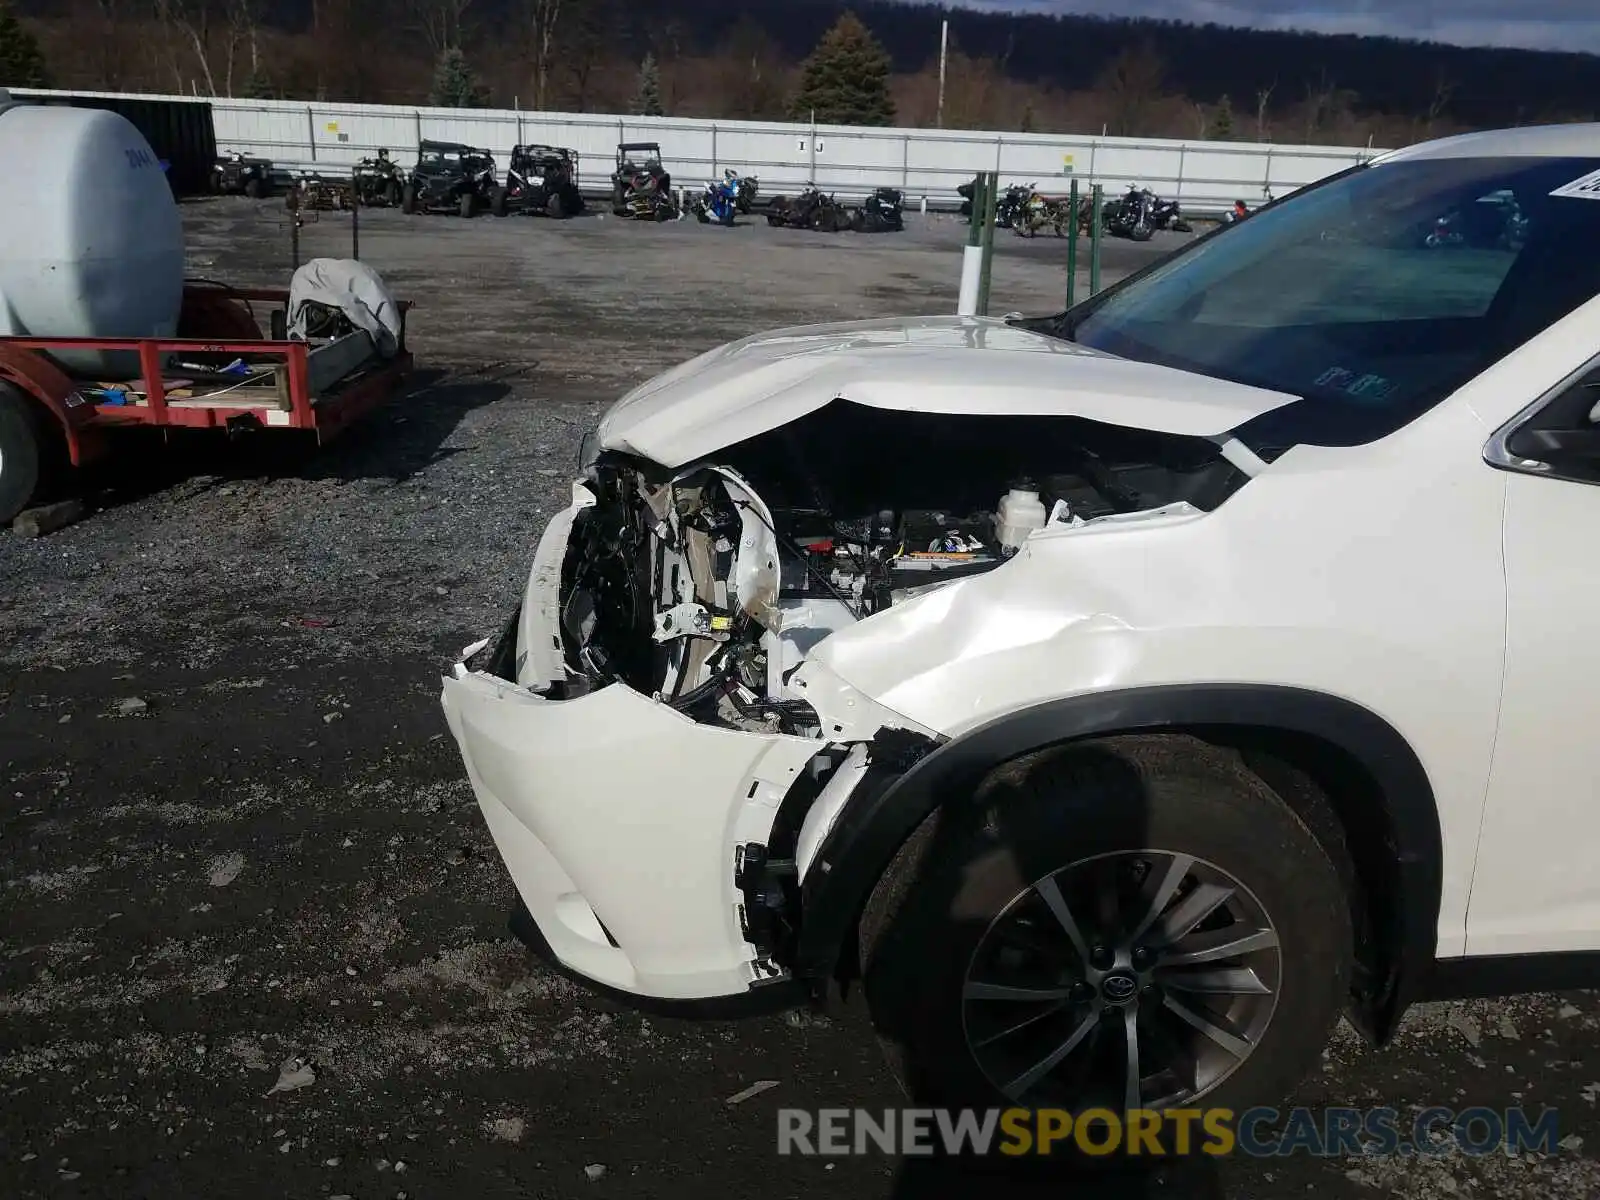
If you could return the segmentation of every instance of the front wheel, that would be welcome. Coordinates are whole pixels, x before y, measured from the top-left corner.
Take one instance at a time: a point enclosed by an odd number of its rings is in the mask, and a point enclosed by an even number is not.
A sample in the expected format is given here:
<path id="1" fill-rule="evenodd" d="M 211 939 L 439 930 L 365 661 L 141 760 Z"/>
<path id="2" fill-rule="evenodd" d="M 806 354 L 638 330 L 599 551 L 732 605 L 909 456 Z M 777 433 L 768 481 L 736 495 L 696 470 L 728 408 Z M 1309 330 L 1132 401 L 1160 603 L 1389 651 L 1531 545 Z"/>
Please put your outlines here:
<path id="1" fill-rule="evenodd" d="M 1347 862 L 1336 822 L 1315 792 L 1296 786 L 1294 809 L 1233 753 L 1185 736 L 1117 737 L 1030 756 L 995 770 L 970 801 L 955 801 L 926 820 L 883 874 L 866 906 L 859 930 L 868 1005 L 898 1078 L 917 1101 L 950 1106 L 1132 1110 L 1205 1105 L 1239 1110 L 1281 1100 L 1315 1063 L 1346 997 L 1352 954 L 1351 917 L 1338 865 Z"/>
<path id="2" fill-rule="evenodd" d="M 475 215 L 476 207 L 476 198 L 472 192 L 466 192 L 459 197 L 459 215 L 463 218 L 470 218 Z"/>
<path id="3" fill-rule="evenodd" d="M 403 213 L 414 214 L 417 209 L 417 200 L 415 188 L 408 183 L 403 189 L 401 205 Z"/>
<path id="4" fill-rule="evenodd" d="M 0 525 L 7 524 L 29 505 L 40 485 L 45 465 L 39 423 L 31 407 L 10 385 L 0 384 Z"/>
<path id="5" fill-rule="evenodd" d="M 507 215 L 507 195 L 504 187 L 496 187 L 493 191 L 491 198 L 491 210 L 494 216 L 503 217 Z"/>

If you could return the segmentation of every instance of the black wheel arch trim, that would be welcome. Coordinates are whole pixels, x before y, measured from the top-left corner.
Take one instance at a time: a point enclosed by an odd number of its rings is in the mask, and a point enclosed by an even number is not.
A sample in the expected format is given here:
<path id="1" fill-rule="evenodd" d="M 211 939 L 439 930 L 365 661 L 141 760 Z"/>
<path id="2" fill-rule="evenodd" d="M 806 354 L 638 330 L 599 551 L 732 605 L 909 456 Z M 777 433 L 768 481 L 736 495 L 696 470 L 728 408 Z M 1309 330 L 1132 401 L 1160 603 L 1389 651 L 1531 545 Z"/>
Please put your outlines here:
<path id="1" fill-rule="evenodd" d="M 1398 903 L 1386 978 L 1372 981 L 1369 997 L 1350 1014 L 1365 1035 L 1380 1044 L 1388 1039 L 1407 1007 L 1426 989 L 1434 968 L 1443 873 L 1442 839 L 1433 787 L 1415 751 L 1395 728 L 1371 710 L 1343 698 L 1307 689 L 1257 684 L 1196 684 L 1145 687 L 1087 694 L 1043 703 L 999 718 L 937 746 L 901 774 L 848 804 L 822 845 L 803 885 L 801 930 L 792 969 L 820 989 L 829 985 L 854 943 L 856 922 L 878 878 L 908 837 L 945 797 L 972 788 L 997 764 L 1054 745 L 1095 737 L 1188 728 L 1261 729 L 1315 738 L 1336 747 L 1363 769 L 1378 789 L 1392 826 Z"/>

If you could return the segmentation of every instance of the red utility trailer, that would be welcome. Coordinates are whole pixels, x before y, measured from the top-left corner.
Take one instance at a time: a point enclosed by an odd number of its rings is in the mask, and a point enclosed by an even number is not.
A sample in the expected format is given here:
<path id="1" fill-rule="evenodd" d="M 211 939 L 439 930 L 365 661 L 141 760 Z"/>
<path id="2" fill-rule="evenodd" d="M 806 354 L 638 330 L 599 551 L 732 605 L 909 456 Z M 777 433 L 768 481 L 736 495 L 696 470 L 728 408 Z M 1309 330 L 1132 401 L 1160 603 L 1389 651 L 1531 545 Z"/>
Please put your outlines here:
<path id="1" fill-rule="evenodd" d="M 321 339 L 289 340 L 283 333 L 289 297 L 287 289 L 236 288 L 218 284 L 186 283 L 177 334 L 174 338 L 82 338 L 0 337 L 0 524 L 8 521 L 31 502 L 54 463 L 81 468 L 115 451 L 118 430 L 130 427 L 193 428 L 240 432 L 253 429 L 294 429 L 313 432 L 322 443 L 394 394 L 412 367 L 403 334 L 408 302 L 400 302 L 400 334 L 394 354 L 381 356 L 371 336 L 361 329 Z M 113 382 L 89 378 L 71 369 L 74 352 L 122 352 L 137 356 L 137 372 Z M 270 333 L 263 333 L 257 315 L 265 310 Z"/>

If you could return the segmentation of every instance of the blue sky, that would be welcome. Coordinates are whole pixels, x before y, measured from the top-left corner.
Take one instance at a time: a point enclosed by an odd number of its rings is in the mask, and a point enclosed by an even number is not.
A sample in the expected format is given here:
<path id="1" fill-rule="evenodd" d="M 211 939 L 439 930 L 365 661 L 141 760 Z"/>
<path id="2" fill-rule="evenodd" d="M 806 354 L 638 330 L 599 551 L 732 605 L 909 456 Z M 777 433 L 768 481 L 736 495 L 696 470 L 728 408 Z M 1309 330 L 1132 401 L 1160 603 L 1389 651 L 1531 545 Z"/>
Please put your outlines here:
<path id="1" fill-rule="evenodd" d="M 1099 0 L 953 0 L 962 6 L 993 11 L 1074 12 L 1153 17 L 1202 23 L 1419 38 L 1465 45 L 1515 46 L 1600 53 L 1600 0 L 1365 0 L 1121 0 L 1116 4 Z"/>

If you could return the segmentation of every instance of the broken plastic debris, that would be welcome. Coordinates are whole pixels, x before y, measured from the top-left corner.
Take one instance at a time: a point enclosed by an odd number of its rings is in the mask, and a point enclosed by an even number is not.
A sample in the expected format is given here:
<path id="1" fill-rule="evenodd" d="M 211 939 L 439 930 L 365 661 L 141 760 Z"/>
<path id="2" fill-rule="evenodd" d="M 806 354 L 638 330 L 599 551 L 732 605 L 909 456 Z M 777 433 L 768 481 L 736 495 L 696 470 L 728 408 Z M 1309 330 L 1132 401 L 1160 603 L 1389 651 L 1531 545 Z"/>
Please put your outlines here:
<path id="1" fill-rule="evenodd" d="M 525 1122 L 520 1116 L 509 1118 L 499 1118 L 487 1123 L 488 1131 L 496 1138 L 510 1142 L 519 1142 L 525 1134 Z"/>
<path id="2" fill-rule="evenodd" d="M 208 869 L 208 882 L 215 887 L 224 887 L 234 882 L 241 872 L 245 861 L 242 854 L 235 852 L 211 860 Z"/>
<path id="3" fill-rule="evenodd" d="M 779 1081 L 773 1080 L 760 1080 L 726 1099 L 726 1104 L 731 1105 L 739 1104 L 779 1085 Z"/>
<path id="4" fill-rule="evenodd" d="M 600 1163 L 590 1164 L 585 1166 L 584 1171 L 587 1178 L 591 1181 L 597 1181 L 606 1173 L 606 1167 Z"/>
<path id="5" fill-rule="evenodd" d="M 282 1063 L 277 1081 L 265 1096 L 270 1096 L 276 1093 L 295 1090 L 312 1085 L 316 1079 L 316 1074 L 312 1065 L 300 1057 L 291 1057 Z"/>
<path id="6" fill-rule="evenodd" d="M 136 715 L 145 713 L 149 707 L 148 702 L 139 697 L 129 697 L 117 701 L 115 707 L 118 715 Z"/>

